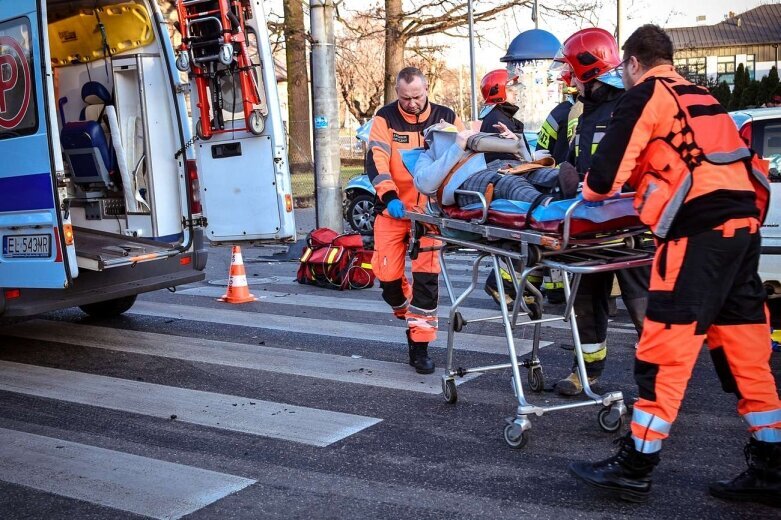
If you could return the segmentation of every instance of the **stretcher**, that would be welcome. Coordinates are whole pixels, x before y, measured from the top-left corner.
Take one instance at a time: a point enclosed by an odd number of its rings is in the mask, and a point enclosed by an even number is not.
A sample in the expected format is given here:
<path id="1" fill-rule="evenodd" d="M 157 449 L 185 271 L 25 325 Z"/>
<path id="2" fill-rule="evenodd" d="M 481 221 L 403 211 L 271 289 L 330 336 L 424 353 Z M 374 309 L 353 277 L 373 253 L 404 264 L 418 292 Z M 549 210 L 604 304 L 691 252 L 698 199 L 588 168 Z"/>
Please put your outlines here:
<path id="1" fill-rule="evenodd" d="M 443 277 L 451 303 L 448 325 L 446 370 L 442 378 L 443 396 L 449 404 L 458 400 L 455 378 L 469 374 L 512 369 L 512 389 L 518 401 L 515 415 L 506 420 L 504 439 L 512 448 L 521 448 L 528 443 L 531 416 L 594 405 L 599 406 L 598 425 L 608 433 L 621 429 L 627 409 L 621 391 L 598 394 L 589 386 L 574 308 L 575 297 L 582 275 L 646 266 L 652 264 L 653 252 L 649 235 L 632 210 L 632 194 L 624 194 L 597 207 L 592 207 L 581 200 L 559 201 L 554 208 L 539 208 L 527 213 L 524 206 L 510 201 L 493 201 L 489 206 L 482 193 L 462 190 L 456 192 L 477 197 L 482 201 L 472 207 L 438 210 L 431 203 L 425 211 L 407 211 L 406 215 L 413 223 L 409 253 L 414 258 L 420 250 L 420 240 L 424 235 L 440 242 L 439 253 Z M 520 369 L 525 368 L 530 391 L 538 393 L 544 390 L 544 376 L 539 354 L 542 325 L 556 321 L 569 322 L 578 372 L 583 385 L 585 399 L 547 406 L 533 405 L 526 399 Z M 500 321 L 503 327 L 509 354 L 509 363 L 467 368 L 455 364 L 455 336 L 470 324 L 484 321 Z M 479 267 L 485 259 L 498 274 L 502 267 L 509 273 L 517 295 L 528 294 L 530 298 L 517 296 L 513 308 L 508 308 L 503 283 L 497 283 L 501 315 L 471 319 L 464 316 L 459 308 L 478 286 Z M 543 316 L 543 294 L 528 280 L 531 274 L 540 274 L 545 268 L 562 272 L 565 297 L 564 310 L 560 315 Z M 449 275 L 448 254 L 465 250 L 478 252 L 471 266 L 471 283 L 458 295 Z M 514 340 L 515 331 L 524 327 L 533 327 L 532 351 L 520 360 Z"/>
<path id="2" fill-rule="evenodd" d="M 253 65 L 249 55 L 245 21 L 251 15 L 249 0 L 178 0 L 177 7 L 182 40 L 176 63 L 177 68 L 183 72 L 191 72 L 195 79 L 199 119 L 196 125 L 196 132 L 201 139 L 208 140 L 212 135 L 234 130 L 226 130 L 222 112 L 224 107 L 222 84 L 226 78 L 237 76 L 242 100 L 242 108 L 246 125 L 244 129 L 255 135 L 263 134 L 264 124 L 259 88 Z"/>

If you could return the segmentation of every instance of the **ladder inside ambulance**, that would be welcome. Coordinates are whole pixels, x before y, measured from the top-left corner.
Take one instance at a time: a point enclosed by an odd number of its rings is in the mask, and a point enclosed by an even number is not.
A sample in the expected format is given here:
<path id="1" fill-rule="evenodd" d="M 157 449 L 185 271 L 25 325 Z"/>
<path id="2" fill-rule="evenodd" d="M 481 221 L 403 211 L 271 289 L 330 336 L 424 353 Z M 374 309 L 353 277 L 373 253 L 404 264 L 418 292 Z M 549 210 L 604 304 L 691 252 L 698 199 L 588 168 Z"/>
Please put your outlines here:
<path id="1" fill-rule="evenodd" d="M 183 72 L 190 72 L 194 78 L 198 97 L 199 119 L 195 127 L 199 139 L 208 140 L 215 134 L 238 130 L 245 130 L 255 135 L 263 134 L 265 124 L 260 91 L 254 69 L 258 65 L 252 63 L 248 50 L 245 19 L 252 14 L 249 0 L 178 0 L 177 5 L 182 42 L 176 61 L 177 68 Z M 245 127 L 226 129 L 223 113 L 224 106 L 223 89 L 224 79 L 237 76 L 240 87 Z"/>

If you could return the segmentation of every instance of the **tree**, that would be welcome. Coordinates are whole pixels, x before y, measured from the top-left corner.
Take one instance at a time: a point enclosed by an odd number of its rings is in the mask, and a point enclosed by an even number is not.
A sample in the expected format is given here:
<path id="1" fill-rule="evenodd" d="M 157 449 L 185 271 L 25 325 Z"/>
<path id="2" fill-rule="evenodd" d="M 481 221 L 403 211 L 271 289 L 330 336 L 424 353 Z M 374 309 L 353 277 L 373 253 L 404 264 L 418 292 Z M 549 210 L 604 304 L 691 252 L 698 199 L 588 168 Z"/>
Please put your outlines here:
<path id="1" fill-rule="evenodd" d="M 405 12 L 401 0 L 384 0 L 385 7 L 383 15 L 385 19 L 385 47 L 384 99 L 386 103 L 395 99 L 395 79 L 398 72 L 404 66 L 405 50 L 409 43 L 417 38 L 439 34 L 461 28 L 467 24 L 468 20 L 467 2 L 463 0 L 427 0 L 419 2 Z M 520 6 L 531 6 L 531 0 L 484 0 L 474 9 L 473 18 L 475 23 L 492 19 L 501 12 Z"/>
<path id="2" fill-rule="evenodd" d="M 731 94 L 729 86 L 726 82 L 727 81 L 723 81 L 717 85 L 710 87 L 710 92 L 719 102 L 723 107 L 728 108 L 731 98 Z"/>
<path id="3" fill-rule="evenodd" d="M 736 110 L 742 108 L 740 104 L 742 98 L 743 92 L 748 85 L 749 80 L 745 72 L 745 68 L 743 64 L 740 64 L 737 69 L 734 75 L 734 85 L 728 108 L 730 110 Z"/>
<path id="4" fill-rule="evenodd" d="M 366 13 L 358 13 L 343 25 L 337 37 L 336 66 L 338 86 L 342 100 L 352 116 L 361 123 L 372 117 L 382 102 L 384 80 L 383 82 L 384 44 L 384 25 Z"/>
<path id="5" fill-rule="evenodd" d="M 776 67 L 772 67 L 767 75 L 761 79 L 756 99 L 756 105 L 761 106 L 767 102 L 778 87 L 779 83 L 779 76 Z"/>
<path id="6" fill-rule="evenodd" d="M 309 172 L 313 171 L 311 149 L 311 129 L 310 124 L 311 118 L 308 67 L 307 68 L 306 32 L 304 22 L 303 0 L 284 0 L 283 4 L 284 16 L 284 29 L 286 53 L 288 101 L 288 124 L 290 164 L 291 173 Z"/>
<path id="7" fill-rule="evenodd" d="M 740 108 L 751 108 L 757 106 L 757 99 L 759 91 L 760 82 L 755 80 L 751 80 L 745 88 L 741 96 L 740 103 Z"/>

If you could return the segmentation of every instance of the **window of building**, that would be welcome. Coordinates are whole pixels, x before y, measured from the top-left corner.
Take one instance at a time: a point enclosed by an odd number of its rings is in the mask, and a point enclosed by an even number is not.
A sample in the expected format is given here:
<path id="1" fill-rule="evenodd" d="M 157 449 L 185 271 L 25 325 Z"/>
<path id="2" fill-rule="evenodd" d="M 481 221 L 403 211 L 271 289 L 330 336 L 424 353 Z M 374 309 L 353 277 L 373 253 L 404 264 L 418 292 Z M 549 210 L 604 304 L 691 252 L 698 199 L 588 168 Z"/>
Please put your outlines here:
<path id="1" fill-rule="evenodd" d="M 746 69 L 748 70 L 750 79 L 753 80 L 755 79 L 755 55 L 751 54 L 753 55 L 747 55 L 746 62 Z"/>
<path id="2" fill-rule="evenodd" d="M 723 56 L 717 58 L 717 81 L 720 83 L 725 80 L 729 85 L 734 85 L 735 69 L 735 56 Z"/>
<path id="3" fill-rule="evenodd" d="M 697 58 L 682 58 L 674 60 L 674 64 L 679 74 L 693 83 L 700 85 L 707 85 L 706 62 L 705 57 L 699 57 Z"/>

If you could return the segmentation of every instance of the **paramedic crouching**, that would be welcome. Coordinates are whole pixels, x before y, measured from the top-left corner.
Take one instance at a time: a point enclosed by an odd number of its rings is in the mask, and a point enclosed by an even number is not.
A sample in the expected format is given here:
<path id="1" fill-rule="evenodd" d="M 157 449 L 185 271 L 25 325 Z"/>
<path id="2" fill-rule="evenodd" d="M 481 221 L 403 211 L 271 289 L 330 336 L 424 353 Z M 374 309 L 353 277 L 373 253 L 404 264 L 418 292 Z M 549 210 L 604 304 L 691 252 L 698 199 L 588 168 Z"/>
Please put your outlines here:
<path id="1" fill-rule="evenodd" d="M 768 207 L 767 164 L 755 158 L 742 141 L 730 116 L 708 91 L 682 78 L 673 67 L 673 44 L 665 32 L 655 25 L 644 25 L 633 33 L 624 44 L 624 83 L 628 90 L 615 111 L 583 184 L 583 198 L 594 202 L 611 197 L 627 182 L 636 190 L 635 208 L 656 237 L 657 248 L 652 267 L 647 310 L 635 362 L 635 375 L 640 397 L 634 407 L 631 428 L 615 456 L 599 462 L 572 464 L 571 471 L 586 483 L 632 501 L 646 501 L 651 491 L 651 472 L 660 460 L 660 451 L 678 413 L 689 378 L 705 340 L 724 390 L 736 394 L 738 411 L 748 424 L 749 440 L 744 450 L 749 469 L 735 478 L 711 484 L 709 493 L 723 499 L 760 502 L 781 507 L 781 404 L 769 363 L 771 348 L 762 284 L 757 273 L 760 250 L 760 226 Z"/>

